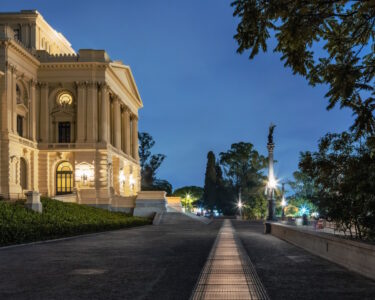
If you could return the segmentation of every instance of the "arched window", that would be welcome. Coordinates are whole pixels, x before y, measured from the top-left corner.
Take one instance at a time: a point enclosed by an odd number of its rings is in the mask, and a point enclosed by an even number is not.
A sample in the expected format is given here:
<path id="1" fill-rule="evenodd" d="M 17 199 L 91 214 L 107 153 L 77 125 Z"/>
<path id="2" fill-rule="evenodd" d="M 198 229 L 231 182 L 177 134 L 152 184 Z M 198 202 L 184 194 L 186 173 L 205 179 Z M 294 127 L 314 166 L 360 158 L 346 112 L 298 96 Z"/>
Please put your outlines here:
<path id="1" fill-rule="evenodd" d="M 27 164 L 24 158 L 21 158 L 20 161 L 20 184 L 23 190 L 26 190 L 27 188 Z"/>
<path id="2" fill-rule="evenodd" d="M 68 162 L 63 162 L 58 165 L 58 166 L 56 170 L 56 194 L 67 194 L 72 193 L 73 189 L 73 170 L 72 165 Z"/>

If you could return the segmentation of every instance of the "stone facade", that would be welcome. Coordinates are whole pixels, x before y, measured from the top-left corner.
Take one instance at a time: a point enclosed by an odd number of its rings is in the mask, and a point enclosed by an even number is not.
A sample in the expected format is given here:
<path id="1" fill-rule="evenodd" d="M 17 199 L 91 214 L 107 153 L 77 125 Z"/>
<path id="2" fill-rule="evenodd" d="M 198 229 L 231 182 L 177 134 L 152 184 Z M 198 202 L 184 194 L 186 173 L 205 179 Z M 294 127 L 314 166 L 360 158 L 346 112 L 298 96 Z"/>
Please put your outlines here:
<path id="1" fill-rule="evenodd" d="M 43 195 L 103 207 L 130 210 L 140 189 L 140 170 L 138 152 L 138 111 L 143 105 L 130 68 L 119 61 L 112 61 L 104 50 L 81 49 L 76 53 L 64 36 L 53 29 L 37 11 L 22 11 L 15 13 L 0 13 L 0 196 L 11 199 L 24 198 L 27 191 L 38 191 Z"/>

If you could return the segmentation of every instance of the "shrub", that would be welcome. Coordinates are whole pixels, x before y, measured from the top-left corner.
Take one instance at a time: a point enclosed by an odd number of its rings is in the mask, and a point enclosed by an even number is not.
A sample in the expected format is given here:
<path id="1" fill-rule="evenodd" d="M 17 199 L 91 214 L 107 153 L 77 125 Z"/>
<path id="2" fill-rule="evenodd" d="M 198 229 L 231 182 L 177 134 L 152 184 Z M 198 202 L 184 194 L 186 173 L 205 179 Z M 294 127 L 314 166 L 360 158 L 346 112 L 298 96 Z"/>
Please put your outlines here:
<path id="1" fill-rule="evenodd" d="M 98 208 L 72 203 L 65 203 L 47 198 L 42 198 L 41 201 L 43 205 L 43 213 L 41 214 L 28 209 L 21 203 L 12 203 L 0 202 L 0 245 L 5 245 L 43 240 L 51 239 L 70 236 L 86 233 L 90 233 L 151 224 L 151 220 L 146 218 L 134 217 L 124 213 L 118 212 L 112 212 Z"/>

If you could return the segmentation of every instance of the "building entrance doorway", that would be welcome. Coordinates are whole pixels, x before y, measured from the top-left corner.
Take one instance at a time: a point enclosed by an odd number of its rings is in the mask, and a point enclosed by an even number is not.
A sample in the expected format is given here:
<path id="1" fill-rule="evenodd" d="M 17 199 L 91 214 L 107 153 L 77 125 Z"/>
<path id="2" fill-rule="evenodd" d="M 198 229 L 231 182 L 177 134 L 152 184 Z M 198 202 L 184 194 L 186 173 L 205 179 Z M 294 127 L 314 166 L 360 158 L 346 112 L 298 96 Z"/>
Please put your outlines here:
<path id="1" fill-rule="evenodd" d="M 70 163 L 68 162 L 63 162 L 58 165 L 58 166 L 56 170 L 56 193 L 57 195 L 68 194 L 73 192 L 73 169 Z"/>

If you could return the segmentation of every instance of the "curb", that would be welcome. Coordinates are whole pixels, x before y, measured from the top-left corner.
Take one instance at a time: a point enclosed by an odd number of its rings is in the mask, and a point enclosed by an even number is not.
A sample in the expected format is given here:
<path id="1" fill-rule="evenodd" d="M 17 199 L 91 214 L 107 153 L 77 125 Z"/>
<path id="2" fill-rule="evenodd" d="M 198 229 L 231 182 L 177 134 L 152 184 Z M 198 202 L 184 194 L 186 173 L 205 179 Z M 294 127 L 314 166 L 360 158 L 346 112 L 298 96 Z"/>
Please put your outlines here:
<path id="1" fill-rule="evenodd" d="M 5 246 L 0 246 L 0 251 L 15 248 L 28 246 L 32 246 L 41 244 L 45 244 L 63 241 L 70 240 L 87 237 L 103 234 L 111 232 L 115 232 L 124 230 L 128 230 L 132 229 L 145 227 L 148 226 L 152 226 L 152 224 L 147 224 L 149 225 L 144 225 L 136 226 L 125 228 L 96 232 L 77 235 L 60 238 L 52 239 L 48 240 L 36 241 L 27 243 L 17 244 Z"/>

